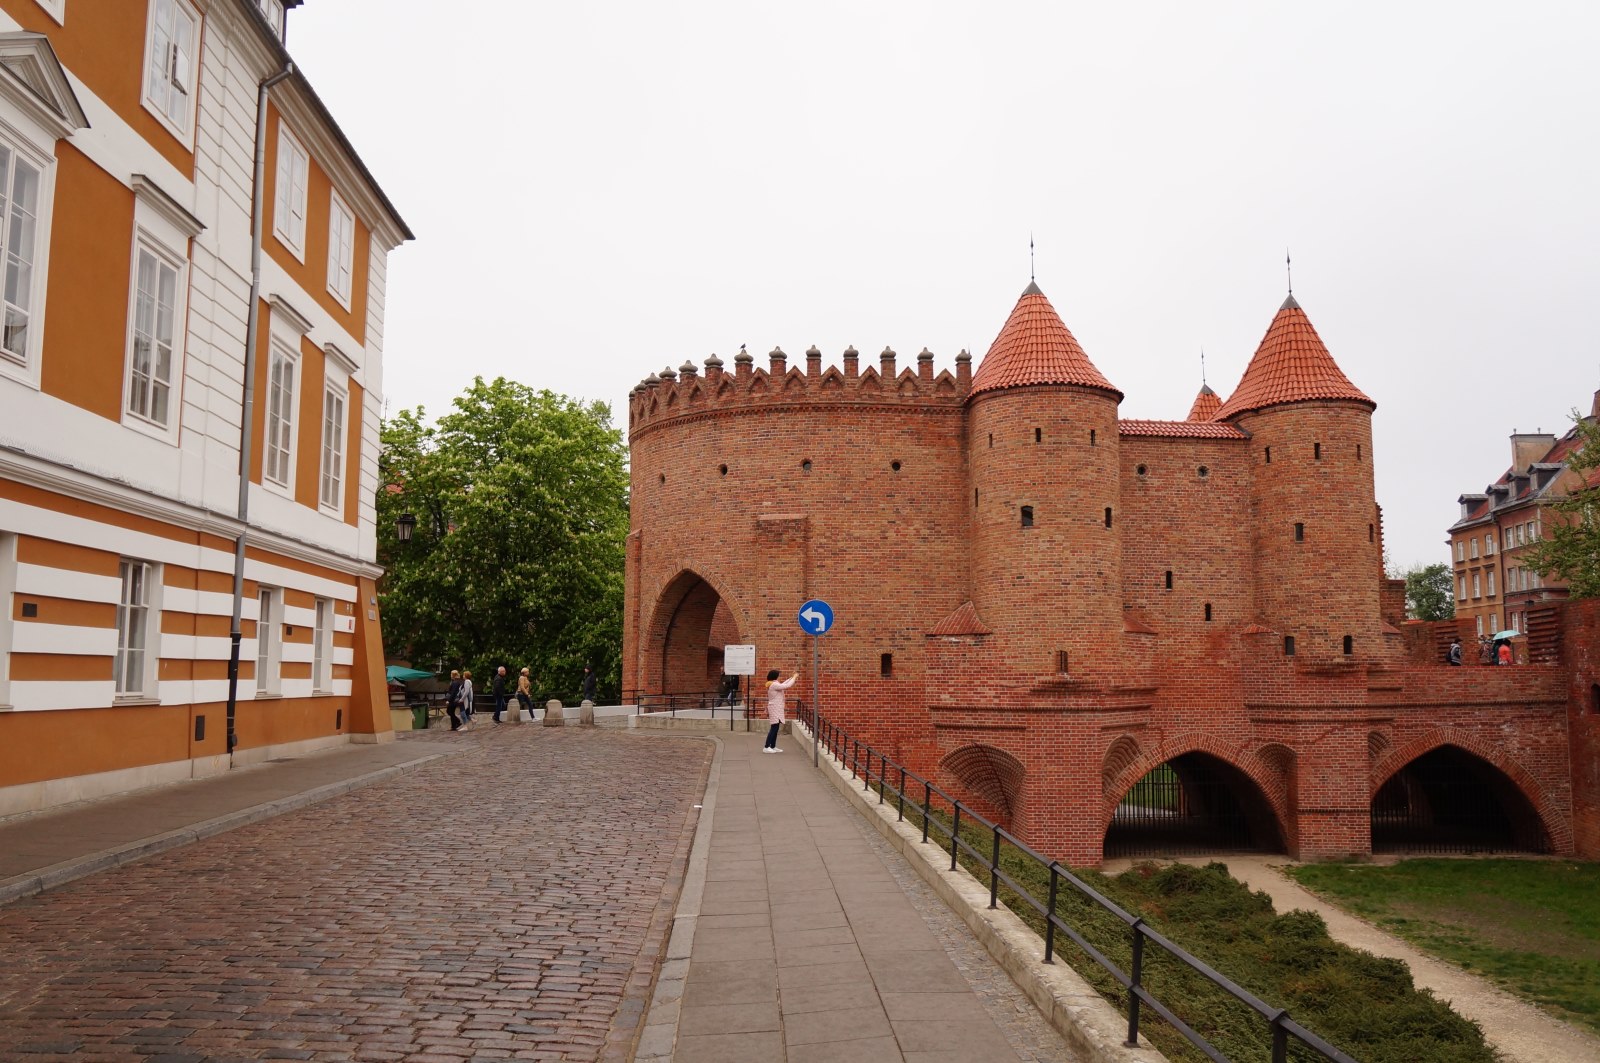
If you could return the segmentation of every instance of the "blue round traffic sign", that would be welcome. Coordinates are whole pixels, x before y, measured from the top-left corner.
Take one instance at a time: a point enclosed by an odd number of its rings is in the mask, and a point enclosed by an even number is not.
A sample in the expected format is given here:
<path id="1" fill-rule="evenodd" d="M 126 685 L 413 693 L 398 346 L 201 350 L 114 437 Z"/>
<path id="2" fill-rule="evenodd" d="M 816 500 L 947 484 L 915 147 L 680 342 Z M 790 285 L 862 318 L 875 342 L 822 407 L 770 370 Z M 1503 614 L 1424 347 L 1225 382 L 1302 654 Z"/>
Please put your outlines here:
<path id="1" fill-rule="evenodd" d="M 823 600 L 813 599 L 805 602 L 800 608 L 797 619 L 803 631 L 814 636 L 825 634 L 834 624 L 834 614 L 832 608 Z"/>

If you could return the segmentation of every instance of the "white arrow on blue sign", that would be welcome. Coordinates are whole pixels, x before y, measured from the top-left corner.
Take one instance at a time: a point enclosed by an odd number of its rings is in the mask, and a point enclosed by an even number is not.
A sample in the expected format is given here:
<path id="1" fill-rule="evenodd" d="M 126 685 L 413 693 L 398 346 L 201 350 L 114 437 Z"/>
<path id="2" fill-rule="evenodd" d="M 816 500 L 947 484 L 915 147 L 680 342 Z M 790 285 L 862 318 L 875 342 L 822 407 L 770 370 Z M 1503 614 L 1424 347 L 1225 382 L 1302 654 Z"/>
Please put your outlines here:
<path id="1" fill-rule="evenodd" d="M 817 599 L 807 600 L 801 607 L 798 616 L 799 623 L 803 631 L 814 636 L 825 634 L 834 624 L 834 614 L 832 608 L 824 601 Z"/>

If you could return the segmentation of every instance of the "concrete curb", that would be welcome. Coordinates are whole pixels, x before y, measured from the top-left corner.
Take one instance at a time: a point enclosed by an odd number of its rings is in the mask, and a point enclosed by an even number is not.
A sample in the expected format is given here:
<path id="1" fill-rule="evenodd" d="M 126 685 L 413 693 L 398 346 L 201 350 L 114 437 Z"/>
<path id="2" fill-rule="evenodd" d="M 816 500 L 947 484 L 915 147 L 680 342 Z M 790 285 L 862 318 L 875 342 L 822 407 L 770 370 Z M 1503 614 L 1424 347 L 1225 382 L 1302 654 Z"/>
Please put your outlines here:
<path id="1" fill-rule="evenodd" d="M 684 881 L 662 965 L 658 975 L 643 1029 L 633 1057 L 636 1063 L 670 1060 L 674 1053 L 681 1006 L 692 946 L 703 899 L 724 748 L 722 740 L 714 735 L 704 735 L 714 742 L 713 758 L 689 855 Z"/>
<path id="2" fill-rule="evenodd" d="M 0 906 L 52 889 L 80 878 L 321 802 L 455 754 L 452 750 L 388 767 L 222 815 L 193 825 L 144 838 L 53 865 L 0 883 Z"/>
<path id="3" fill-rule="evenodd" d="M 1072 1048 L 1094 1063 L 1155 1063 L 1166 1058 L 1141 1036 L 1138 1048 L 1126 1046 L 1127 1019 L 1068 965 L 1042 963 L 1043 943 L 1037 934 L 1006 908 L 988 909 L 988 889 L 964 870 L 953 871 L 934 861 L 944 850 L 921 843 L 920 832 L 895 818 L 894 806 L 877 804 L 841 764 L 830 756 L 820 758 L 819 769 L 866 819 L 889 841 L 967 926 Z M 795 722 L 793 730 L 811 740 L 810 730 Z"/>

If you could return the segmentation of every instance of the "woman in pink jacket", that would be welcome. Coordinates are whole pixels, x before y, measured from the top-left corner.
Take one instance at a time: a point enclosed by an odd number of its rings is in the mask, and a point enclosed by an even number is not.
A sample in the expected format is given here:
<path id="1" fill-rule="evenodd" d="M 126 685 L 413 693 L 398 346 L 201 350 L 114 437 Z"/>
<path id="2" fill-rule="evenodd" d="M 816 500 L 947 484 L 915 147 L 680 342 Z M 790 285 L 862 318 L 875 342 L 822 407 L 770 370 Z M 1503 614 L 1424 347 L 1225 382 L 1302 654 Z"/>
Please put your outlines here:
<path id="1" fill-rule="evenodd" d="M 782 749 L 776 746 L 777 735 L 786 715 L 785 692 L 794 685 L 798 678 L 798 671 L 785 681 L 779 681 L 780 671 L 776 669 L 770 669 L 767 676 L 768 708 L 768 718 L 770 726 L 762 753 L 781 753 Z"/>

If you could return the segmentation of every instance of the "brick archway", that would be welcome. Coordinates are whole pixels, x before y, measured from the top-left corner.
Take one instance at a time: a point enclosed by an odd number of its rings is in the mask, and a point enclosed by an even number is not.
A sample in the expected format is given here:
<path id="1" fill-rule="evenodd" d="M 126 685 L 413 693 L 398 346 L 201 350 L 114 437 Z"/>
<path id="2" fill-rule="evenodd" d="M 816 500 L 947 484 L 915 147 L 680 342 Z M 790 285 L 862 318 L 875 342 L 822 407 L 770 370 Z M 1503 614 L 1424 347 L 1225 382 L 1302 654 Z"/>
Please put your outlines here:
<path id="1" fill-rule="evenodd" d="M 720 580 L 689 568 L 682 568 L 663 584 L 657 595 L 643 639 L 644 656 L 640 687 L 646 693 L 694 693 L 715 690 L 715 657 L 712 637 L 714 629 L 748 632 L 742 609 L 727 595 Z"/>
<path id="2" fill-rule="evenodd" d="M 1447 746 L 1452 746 L 1480 760 L 1500 773 L 1529 805 L 1545 834 L 1552 853 L 1565 854 L 1573 852 L 1573 838 L 1569 812 L 1557 806 L 1545 789 L 1521 764 L 1498 747 L 1458 728 L 1440 727 L 1402 746 L 1388 750 L 1372 768 L 1369 801 L 1402 769 L 1424 755 Z"/>
<path id="3" fill-rule="evenodd" d="M 1108 755 L 1103 778 L 1103 803 L 1098 828 L 1102 840 L 1111 827 L 1118 805 L 1139 780 L 1161 765 L 1192 754 L 1199 754 L 1213 759 L 1237 775 L 1237 781 L 1254 789 L 1238 795 L 1257 804 L 1262 828 L 1271 828 L 1277 842 L 1286 848 L 1295 836 L 1290 808 L 1293 754 L 1282 746 L 1269 745 L 1242 755 L 1237 746 L 1209 733 L 1189 732 L 1172 737 L 1154 748 L 1130 758 L 1127 743 L 1114 744 Z"/>
<path id="4" fill-rule="evenodd" d="M 939 769 L 950 776 L 988 808 L 978 808 L 979 812 L 1009 828 L 1021 796 L 1026 774 L 1024 766 L 1015 756 L 997 747 L 981 744 L 969 744 L 958 748 L 945 755 L 939 762 Z"/>

